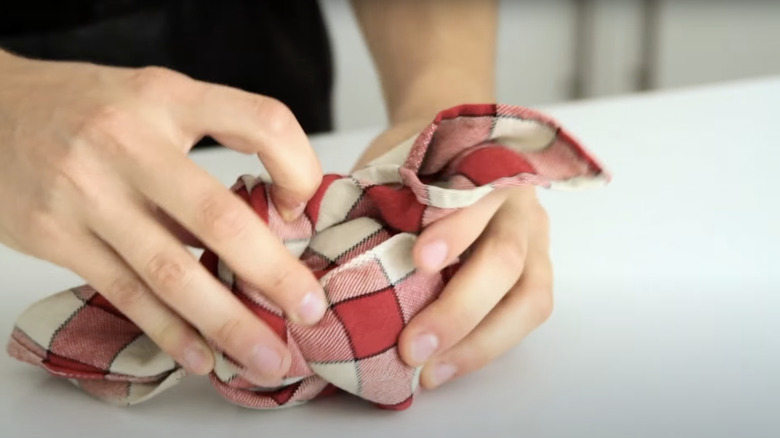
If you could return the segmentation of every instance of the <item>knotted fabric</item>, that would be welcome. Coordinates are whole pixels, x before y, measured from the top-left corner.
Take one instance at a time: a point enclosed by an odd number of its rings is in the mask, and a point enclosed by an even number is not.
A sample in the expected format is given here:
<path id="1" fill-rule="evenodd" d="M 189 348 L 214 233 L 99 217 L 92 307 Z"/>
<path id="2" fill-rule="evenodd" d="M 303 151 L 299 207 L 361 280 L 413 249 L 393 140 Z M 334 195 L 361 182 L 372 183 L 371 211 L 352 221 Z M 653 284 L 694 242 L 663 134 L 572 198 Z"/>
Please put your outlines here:
<path id="1" fill-rule="evenodd" d="M 279 388 L 258 388 L 242 377 L 243 370 L 224 354 L 215 349 L 217 363 L 209 378 L 218 392 L 231 402 L 251 408 L 275 408 L 295 405 L 341 389 L 387 409 L 404 409 L 409 406 L 418 386 L 420 369 L 402 363 L 396 346 L 401 331 L 418 312 L 435 299 L 459 266 L 460 260 L 433 275 L 415 270 L 411 251 L 417 235 L 430 224 L 459 209 L 468 207 L 496 188 L 530 184 L 548 188 L 575 188 L 606 183 L 610 177 L 579 143 L 549 118 L 532 110 L 514 106 L 487 104 L 458 106 L 441 112 L 423 132 L 348 176 L 327 175 L 300 219 L 287 224 L 270 201 L 268 177 L 241 176 L 231 189 L 250 206 L 284 244 L 314 272 L 325 292 L 329 307 L 321 322 L 311 327 L 293 323 L 256 288 L 236 276 L 213 252 L 206 250 L 201 257 L 202 264 L 285 341 L 292 358 L 290 370 Z M 88 393 L 114 404 L 134 404 L 148 399 L 177 383 L 186 372 L 97 291 L 85 284 L 59 293 L 33 304 L 17 320 L 7 351 L 15 358 L 42 367 L 51 374 L 69 379 Z"/>

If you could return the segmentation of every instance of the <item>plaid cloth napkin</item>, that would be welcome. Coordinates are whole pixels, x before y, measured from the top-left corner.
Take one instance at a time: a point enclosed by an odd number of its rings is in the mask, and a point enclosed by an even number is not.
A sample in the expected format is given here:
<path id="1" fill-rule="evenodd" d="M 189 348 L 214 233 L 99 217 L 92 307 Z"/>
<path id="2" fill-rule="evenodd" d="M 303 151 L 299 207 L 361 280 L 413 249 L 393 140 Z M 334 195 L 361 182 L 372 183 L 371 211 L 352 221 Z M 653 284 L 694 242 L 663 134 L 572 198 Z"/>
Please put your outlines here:
<path id="1" fill-rule="evenodd" d="M 385 409 L 407 409 L 418 386 L 419 370 L 401 362 L 396 345 L 400 332 L 415 314 L 436 298 L 458 267 L 458 261 L 435 275 L 416 271 L 410 254 L 417 235 L 429 224 L 473 203 L 497 187 L 532 184 L 548 188 L 576 188 L 607 183 L 610 177 L 576 140 L 547 116 L 514 105 L 461 105 L 441 112 L 419 136 L 403 143 L 349 176 L 327 175 L 301 218 L 291 224 L 283 221 L 269 199 L 270 181 L 265 177 L 242 176 L 231 189 L 251 206 L 270 228 L 319 278 L 330 305 L 321 323 L 308 327 L 292 323 L 258 290 L 237 277 L 208 249 L 200 260 L 214 275 L 286 342 L 293 359 L 290 371 L 279 388 L 258 388 L 242 377 L 242 370 L 227 356 L 216 350 L 217 364 L 209 379 L 218 392 L 233 404 L 262 409 L 292 406 L 338 390 L 349 392 Z M 14 358 L 42 367 L 50 373 L 68 379 L 93 396 L 115 404 L 126 405 L 144 401 L 175 385 L 186 372 L 92 287 L 84 285 L 58 293 L 32 305 L 18 318 L 7 350 Z"/>

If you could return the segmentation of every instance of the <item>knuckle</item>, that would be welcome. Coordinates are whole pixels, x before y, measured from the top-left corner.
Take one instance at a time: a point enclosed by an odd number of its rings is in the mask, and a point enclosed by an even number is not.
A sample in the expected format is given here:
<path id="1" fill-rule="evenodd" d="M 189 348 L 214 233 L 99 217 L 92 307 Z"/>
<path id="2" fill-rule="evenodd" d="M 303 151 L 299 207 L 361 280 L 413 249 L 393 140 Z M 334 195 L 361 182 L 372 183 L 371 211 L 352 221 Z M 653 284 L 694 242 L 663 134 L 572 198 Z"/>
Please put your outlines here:
<path id="1" fill-rule="evenodd" d="M 95 107 L 86 113 L 76 125 L 74 135 L 76 139 L 94 142 L 103 142 L 108 139 L 112 139 L 116 137 L 118 132 L 126 131 L 131 119 L 131 117 L 128 111 L 115 104 L 102 104 Z"/>
<path id="2" fill-rule="evenodd" d="M 526 246 L 518 237 L 516 232 L 507 230 L 496 233 L 493 237 L 492 244 L 489 249 L 496 261 L 510 270 L 521 269 L 525 263 L 526 253 Z"/>
<path id="3" fill-rule="evenodd" d="M 69 235 L 61 221 L 57 220 L 49 211 L 42 208 L 32 210 L 26 214 L 20 224 L 24 249 L 32 253 L 33 255 L 42 256 L 58 264 L 63 265 L 69 259 L 63 253 L 68 245 L 65 244 Z"/>
<path id="4" fill-rule="evenodd" d="M 171 95 L 171 93 L 181 88 L 187 82 L 187 76 L 164 67 L 150 66 L 135 70 L 130 77 L 131 89 L 135 92 L 137 96 L 144 99 L 159 100 Z"/>
<path id="5" fill-rule="evenodd" d="M 105 291 L 105 295 L 110 297 L 115 306 L 121 310 L 131 312 L 139 307 L 143 300 L 145 293 L 145 288 L 139 281 L 125 277 L 121 277 L 114 280 Z"/>
<path id="6" fill-rule="evenodd" d="M 148 331 L 150 338 L 165 352 L 174 357 L 180 354 L 183 347 L 183 339 L 186 332 L 186 326 L 180 321 L 175 318 L 168 318 L 161 322 L 158 327 Z"/>
<path id="7" fill-rule="evenodd" d="M 169 255 L 164 253 L 159 253 L 152 257 L 147 266 L 147 272 L 150 279 L 151 283 L 162 289 L 160 292 L 169 292 L 183 290 L 188 284 L 188 274 L 184 263 Z"/>
<path id="8" fill-rule="evenodd" d="M 437 308 L 432 306 L 434 311 L 429 314 L 429 324 L 434 327 L 446 328 L 446 330 L 440 330 L 450 339 L 450 343 L 454 343 L 460 340 L 473 330 L 477 325 L 484 315 L 481 310 L 474 311 L 474 309 L 468 306 L 464 306 L 465 301 L 457 301 L 451 298 L 446 301 L 441 301 L 442 305 Z"/>
<path id="9" fill-rule="evenodd" d="M 107 194 L 105 180 L 95 168 L 91 166 L 85 161 L 79 161 L 74 158 L 62 162 L 49 173 L 46 178 L 46 184 L 53 198 L 62 197 L 66 198 L 71 202 L 75 201 L 74 206 L 78 206 L 81 213 L 87 213 L 91 216 L 100 214 L 108 207 L 110 198 Z M 49 199 L 44 202 L 50 203 L 55 202 L 54 199 Z"/>
<path id="10" fill-rule="evenodd" d="M 223 196 L 217 195 L 213 195 L 203 199 L 197 211 L 198 218 L 197 221 L 200 227 L 207 233 L 219 240 L 235 238 L 241 235 L 247 227 L 249 223 L 248 215 L 235 203 Z"/>
<path id="11" fill-rule="evenodd" d="M 544 293 L 540 293 L 536 294 L 536 298 L 534 299 L 533 304 L 537 318 L 537 322 L 540 324 L 548 320 L 551 316 L 553 312 L 554 308 L 554 303 L 553 294 L 546 291 Z"/>
<path id="12" fill-rule="evenodd" d="M 267 131 L 271 136 L 282 135 L 288 132 L 289 130 L 297 125 L 297 120 L 291 111 L 285 104 L 278 100 L 273 98 L 262 96 L 251 96 L 249 103 L 250 110 L 254 116 L 260 120 Z"/>
<path id="13" fill-rule="evenodd" d="M 94 192 L 92 183 L 86 171 L 85 166 L 72 160 L 69 160 L 59 165 L 49 176 L 48 179 L 49 187 L 54 191 L 62 193 L 77 194 L 84 198 L 89 198 L 90 194 Z"/>
<path id="14" fill-rule="evenodd" d="M 213 337 L 217 342 L 219 344 L 223 346 L 229 345 L 232 340 L 237 339 L 240 335 L 244 325 L 240 319 L 236 318 L 229 318 L 221 323 L 215 332 Z"/>
<path id="15" fill-rule="evenodd" d="M 132 156 L 136 148 L 130 139 L 138 124 L 136 118 L 131 111 L 114 104 L 105 104 L 96 107 L 86 114 L 77 125 L 73 134 L 74 140 L 74 155 L 79 155 L 75 149 L 80 149 L 83 153 L 85 148 L 91 148 L 96 152 L 102 152 L 106 156 Z"/>
<path id="16" fill-rule="evenodd" d="M 300 274 L 296 273 L 289 263 L 278 263 L 273 269 L 269 270 L 269 274 L 266 280 L 266 289 L 269 294 L 275 297 L 289 297 L 289 293 L 287 293 L 291 288 L 292 279 L 300 278 Z"/>
<path id="17" fill-rule="evenodd" d="M 466 311 L 453 311 L 446 315 L 446 318 L 443 314 L 436 325 L 440 327 L 446 327 L 446 330 L 440 330 L 439 334 L 442 339 L 442 347 L 447 348 L 457 344 L 472 332 L 476 328 L 480 321 L 480 317 L 485 316 L 480 314 L 470 314 Z"/>

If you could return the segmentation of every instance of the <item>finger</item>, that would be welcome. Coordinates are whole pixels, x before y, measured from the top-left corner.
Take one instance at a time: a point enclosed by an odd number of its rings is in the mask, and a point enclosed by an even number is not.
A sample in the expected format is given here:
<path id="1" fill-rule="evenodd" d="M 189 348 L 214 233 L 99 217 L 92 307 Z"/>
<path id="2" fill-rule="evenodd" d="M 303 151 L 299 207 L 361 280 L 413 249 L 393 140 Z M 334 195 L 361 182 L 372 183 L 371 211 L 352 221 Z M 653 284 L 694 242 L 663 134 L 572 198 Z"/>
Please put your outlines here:
<path id="1" fill-rule="evenodd" d="M 148 209 L 158 222 L 162 225 L 173 235 L 184 244 L 192 247 L 204 249 L 204 246 L 197 237 L 172 218 L 166 212 L 155 206 L 149 206 Z"/>
<path id="2" fill-rule="evenodd" d="M 506 191 L 497 190 L 490 193 L 471 206 L 455 212 L 427 227 L 416 241 L 413 250 L 415 266 L 425 272 L 435 272 L 450 263 L 467 249 L 478 238 L 506 198 Z"/>
<path id="3" fill-rule="evenodd" d="M 518 218 L 525 218 L 502 208 L 496 214 L 476 244 L 472 254 L 446 286 L 440 297 L 415 316 L 401 335 L 399 342 L 401 355 L 404 361 L 410 365 L 415 366 L 422 364 L 438 351 L 446 350 L 462 339 L 476 327 L 518 280 L 523 270 L 527 246 L 527 225 L 522 222 L 518 223 Z"/>
<path id="4" fill-rule="evenodd" d="M 326 302 L 320 284 L 311 271 L 298 260 L 269 229 L 244 201 L 224 187 L 221 183 L 193 162 L 170 148 L 160 148 L 159 153 L 152 159 L 148 159 L 140 166 L 129 169 L 130 176 L 144 196 L 160 207 L 177 222 L 186 228 L 230 266 L 235 273 L 261 290 L 267 297 L 280 306 L 291 320 L 305 324 L 315 324 L 325 314 Z"/>
<path id="5" fill-rule="evenodd" d="M 479 324 L 477 328 L 452 348 L 438 355 L 425 365 L 421 374 L 421 383 L 424 388 L 429 389 L 437 387 L 452 379 L 474 371 L 493 361 L 519 343 L 531 332 L 549 318 L 553 307 L 553 282 L 552 267 L 548 256 L 542 253 L 534 256 L 530 255 L 522 278 L 512 290 L 486 318 Z"/>
<path id="6" fill-rule="evenodd" d="M 285 347 L 274 333 L 216 279 L 204 269 L 188 251 L 141 207 L 132 203 L 119 201 L 99 207 L 101 217 L 88 217 L 93 230 L 121 256 L 161 300 L 197 329 L 208 339 L 212 340 L 231 357 L 248 368 L 256 376 L 264 376 L 268 382 L 276 382 L 288 371 L 290 359 Z"/>
<path id="7" fill-rule="evenodd" d="M 84 278 L 111 303 L 133 322 L 158 346 L 191 373 L 204 374 L 210 372 L 214 365 L 214 359 L 211 349 L 203 338 L 189 325 L 156 297 L 115 252 L 94 236 L 90 236 L 88 242 L 79 245 L 79 253 L 77 257 L 71 257 L 67 267 Z"/>
<path id="8" fill-rule="evenodd" d="M 306 203 L 316 191 L 322 181 L 322 170 L 319 162 L 302 127 L 287 106 L 275 99 L 220 85 L 203 84 L 202 101 L 184 111 L 186 121 L 196 133 L 211 135 L 222 144 L 244 153 L 256 153 L 268 171 L 274 183 L 272 190 L 273 200 L 285 220 L 295 220 L 303 211 Z"/>

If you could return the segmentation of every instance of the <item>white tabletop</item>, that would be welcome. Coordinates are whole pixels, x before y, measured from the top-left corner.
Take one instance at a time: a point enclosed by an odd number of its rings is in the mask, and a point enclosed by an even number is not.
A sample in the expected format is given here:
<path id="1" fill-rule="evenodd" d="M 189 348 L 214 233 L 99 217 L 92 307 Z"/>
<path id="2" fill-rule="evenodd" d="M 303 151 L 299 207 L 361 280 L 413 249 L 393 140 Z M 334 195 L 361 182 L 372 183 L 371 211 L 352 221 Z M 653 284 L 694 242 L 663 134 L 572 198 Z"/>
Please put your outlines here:
<path id="1" fill-rule="evenodd" d="M 541 194 L 552 219 L 553 254 L 556 271 L 556 309 L 551 319 L 517 348 L 485 369 L 435 391 L 421 393 L 407 412 L 385 412 L 348 397 L 330 398 L 283 411 L 259 412 L 237 407 L 222 400 L 203 378 L 191 377 L 159 397 L 136 407 L 114 408 L 94 400 L 67 383 L 3 355 L 0 362 L 0 437 L 166 436 L 364 436 L 693 437 L 780 437 L 780 204 L 776 191 L 780 186 L 780 77 L 760 80 L 544 108 L 577 135 L 599 156 L 616 177 L 609 187 L 586 192 Z M 66 271 L 0 248 L 1 339 L 8 339 L 15 316 L 36 299 L 82 282 Z M 326 170 L 344 172 L 376 130 L 317 137 L 314 142 Z M 228 185 L 240 173 L 259 171 L 254 159 L 223 151 L 200 152 L 194 157 Z"/>

